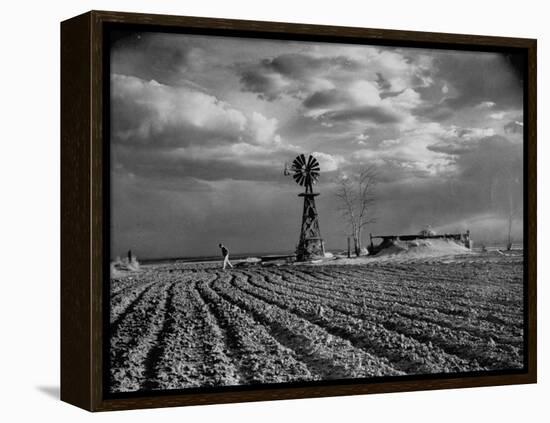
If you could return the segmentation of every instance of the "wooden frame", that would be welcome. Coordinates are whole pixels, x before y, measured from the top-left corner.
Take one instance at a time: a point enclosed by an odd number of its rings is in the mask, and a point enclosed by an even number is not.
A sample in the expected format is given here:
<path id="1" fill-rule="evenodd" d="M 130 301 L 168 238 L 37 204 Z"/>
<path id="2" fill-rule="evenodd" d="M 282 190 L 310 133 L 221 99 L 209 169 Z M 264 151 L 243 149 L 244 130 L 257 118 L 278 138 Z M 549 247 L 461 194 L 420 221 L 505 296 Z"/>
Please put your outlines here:
<path id="1" fill-rule="evenodd" d="M 536 40 L 526 39 L 324 26 L 173 16 L 92 11 L 61 23 L 61 310 L 61 400 L 91 411 L 112 410 L 314 397 L 530 383 L 535 383 L 537 371 L 536 308 Z M 105 235 L 105 185 L 108 180 L 103 137 L 105 126 L 103 115 L 105 101 L 103 97 L 104 29 L 107 24 L 140 25 L 168 28 L 184 28 L 198 31 L 246 36 L 327 40 L 355 43 L 403 43 L 409 46 L 427 46 L 457 49 L 514 49 L 527 54 L 527 74 L 525 98 L 526 152 L 524 159 L 528 172 L 525 178 L 527 229 L 527 270 L 525 314 L 527 327 L 527 371 L 514 374 L 442 378 L 412 378 L 405 380 L 370 383 L 238 390 L 220 393 L 200 393 L 106 399 L 103 394 L 103 341 L 104 323 L 102 303 L 106 300 L 102 282 L 104 273 L 104 250 L 107 240 Z"/>

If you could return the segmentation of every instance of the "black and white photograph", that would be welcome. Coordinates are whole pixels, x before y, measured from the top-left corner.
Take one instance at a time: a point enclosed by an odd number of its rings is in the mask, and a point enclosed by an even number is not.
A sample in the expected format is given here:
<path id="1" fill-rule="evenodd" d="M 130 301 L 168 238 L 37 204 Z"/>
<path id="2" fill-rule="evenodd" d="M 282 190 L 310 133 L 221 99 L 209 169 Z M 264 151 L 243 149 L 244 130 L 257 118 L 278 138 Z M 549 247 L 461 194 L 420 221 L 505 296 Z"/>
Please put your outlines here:
<path id="1" fill-rule="evenodd" d="M 107 392 L 116 395 L 239 387 L 298 386 L 340 382 L 398 380 L 411 376 L 446 377 L 516 373 L 525 369 L 525 302 L 524 135 L 525 55 L 512 52 L 291 40 L 134 30 L 130 28 L 109 31 L 108 73 L 110 233 L 108 281 Z"/>

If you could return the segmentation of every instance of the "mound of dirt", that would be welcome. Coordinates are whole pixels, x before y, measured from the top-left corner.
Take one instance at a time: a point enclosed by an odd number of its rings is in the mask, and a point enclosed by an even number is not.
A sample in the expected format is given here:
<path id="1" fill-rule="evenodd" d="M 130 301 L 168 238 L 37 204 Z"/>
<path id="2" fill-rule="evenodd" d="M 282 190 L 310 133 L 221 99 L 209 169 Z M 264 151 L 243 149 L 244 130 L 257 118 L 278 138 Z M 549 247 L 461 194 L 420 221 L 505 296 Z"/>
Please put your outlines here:
<path id="1" fill-rule="evenodd" d="M 419 240 L 407 241 L 387 241 L 379 247 L 382 249 L 376 254 L 376 257 L 403 255 L 418 257 L 429 257 L 443 255 L 462 254 L 470 252 L 470 250 L 460 243 L 449 239 L 417 239 Z"/>
<path id="2" fill-rule="evenodd" d="M 120 259 L 118 256 L 115 260 L 110 263 L 110 268 L 111 278 L 116 277 L 120 277 L 125 275 L 130 272 L 136 272 L 140 270 L 140 264 L 136 257 L 132 257 L 132 260 L 130 261 L 126 258 Z"/>

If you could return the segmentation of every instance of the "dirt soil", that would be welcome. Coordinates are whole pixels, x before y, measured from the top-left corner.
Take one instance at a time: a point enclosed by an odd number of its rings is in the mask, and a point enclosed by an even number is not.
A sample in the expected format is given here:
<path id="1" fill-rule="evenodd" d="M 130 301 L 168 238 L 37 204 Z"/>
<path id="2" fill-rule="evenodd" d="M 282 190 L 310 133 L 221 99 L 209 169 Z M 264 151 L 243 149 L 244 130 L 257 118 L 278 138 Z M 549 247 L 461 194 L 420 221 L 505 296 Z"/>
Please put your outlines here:
<path id="1" fill-rule="evenodd" d="M 469 253 L 436 257 L 413 257 L 409 255 L 390 259 L 376 259 L 352 266 L 333 261 L 331 265 L 254 267 L 222 271 L 218 263 L 142 265 L 140 271 L 119 275 L 111 280 L 110 351 L 110 385 L 113 392 L 290 382 L 522 368 L 523 362 L 523 255 L 522 251 L 504 254 L 490 253 Z"/>

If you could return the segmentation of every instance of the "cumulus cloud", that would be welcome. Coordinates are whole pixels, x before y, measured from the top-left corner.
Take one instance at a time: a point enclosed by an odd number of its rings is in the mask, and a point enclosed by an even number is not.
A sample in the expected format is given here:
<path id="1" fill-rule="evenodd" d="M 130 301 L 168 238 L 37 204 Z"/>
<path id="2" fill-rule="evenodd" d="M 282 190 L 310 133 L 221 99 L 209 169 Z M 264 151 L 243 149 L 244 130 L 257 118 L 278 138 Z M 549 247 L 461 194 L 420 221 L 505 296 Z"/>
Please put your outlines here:
<path id="1" fill-rule="evenodd" d="M 309 53 L 300 53 L 282 54 L 270 59 L 262 59 L 255 63 L 241 63 L 238 67 L 241 77 L 241 89 L 258 94 L 263 99 L 272 101 L 285 95 L 293 96 L 302 99 L 306 108 L 322 107 L 354 98 L 363 104 L 376 102 L 380 99 L 397 95 L 408 88 L 428 85 L 432 82 L 426 72 L 429 59 L 420 57 L 413 61 L 396 50 L 367 47 L 356 48 L 347 46 L 338 49 L 328 46 L 316 47 Z M 360 80 L 357 75 L 363 75 Z"/>
<path id="2" fill-rule="evenodd" d="M 361 106 L 355 108 L 345 109 L 327 112 L 323 113 L 320 117 L 322 119 L 334 121 L 368 121 L 374 123 L 395 123 L 399 121 L 399 115 L 394 112 L 390 109 L 372 106 Z"/>
<path id="3" fill-rule="evenodd" d="M 492 113 L 488 116 L 492 119 L 498 120 L 502 120 L 504 118 L 505 114 L 505 112 L 499 112 L 497 113 Z"/>
<path id="4" fill-rule="evenodd" d="M 330 107 L 341 105 L 345 105 L 350 99 L 349 95 L 345 92 L 340 90 L 334 89 L 328 89 L 330 90 L 317 91 L 308 96 L 303 102 L 304 106 L 309 109 L 324 109 Z"/>
<path id="5" fill-rule="evenodd" d="M 492 101 L 483 101 L 474 107 L 481 109 L 489 109 L 494 107 L 495 105 L 496 104 Z"/>
<path id="6" fill-rule="evenodd" d="M 509 134 L 522 134 L 523 132 L 523 122 L 516 120 L 507 123 L 504 127 L 505 132 Z"/>
<path id="7" fill-rule="evenodd" d="M 247 118 L 242 112 L 210 95 L 185 87 L 172 87 L 159 83 L 154 80 L 146 81 L 136 77 L 114 74 L 111 78 L 111 87 L 112 123 L 111 132 L 116 142 L 139 144 L 154 144 L 160 147 L 164 145 L 188 145 L 198 141 L 209 143 L 234 142 L 247 126 Z"/>
<path id="8" fill-rule="evenodd" d="M 251 136 L 252 141 L 262 145 L 276 145 L 281 143 L 280 136 L 276 134 L 277 125 L 278 123 L 276 118 L 267 118 L 258 112 L 254 111 L 252 114 L 248 125 L 250 129 L 252 137 Z"/>
<path id="9" fill-rule="evenodd" d="M 275 166 L 277 161 L 282 162 L 287 154 L 294 154 L 298 148 L 285 142 L 277 132 L 278 122 L 276 118 L 268 118 L 256 111 L 246 113 L 211 95 L 186 87 L 171 87 L 154 81 L 145 81 L 135 77 L 115 74 L 111 77 L 112 107 L 112 140 L 115 162 L 133 173 L 150 176 L 163 175 L 164 178 L 197 176 L 209 180 L 231 177 L 235 178 L 264 180 L 275 177 L 278 172 L 264 170 L 264 166 Z"/>
<path id="10" fill-rule="evenodd" d="M 464 153 L 469 152 L 476 148 L 481 139 L 484 139 L 495 135 L 495 131 L 491 128 L 461 128 L 454 126 L 452 126 L 445 131 L 440 133 L 439 137 L 439 141 L 434 144 L 428 145 L 426 148 L 431 151 L 443 153 L 450 155 L 464 154 Z"/>
<path id="11" fill-rule="evenodd" d="M 328 82 L 320 83 L 324 74 L 336 71 L 347 72 L 357 69 L 358 63 L 344 56 L 324 57 L 317 57 L 310 54 L 293 53 L 289 54 L 283 54 L 271 59 L 264 59 L 256 63 L 247 63 L 239 64 L 238 68 L 241 74 L 242 89 L 258 94 L 262 98 L 272 101 L 285 94 L 302 98 L 305 92 L 311 92 L 313 88 L 323 85 L 332 85 Z"/>
<path id="12" fill-rule="evenodd" d="M 260 98 L 272 101 L 280 97 L 280 96 L 291 84 L 285 80 L 282 76 L 276 73 L 265 74 L 251 69 L 243 72 L 241 76 L 241 82 L 246 89 L 251 92 L 257 93 Z"/>
<path id="13" fill-rule="evenodd" d="M 404 120 L 408 112 L 420 103 L 420 95 L 410 88 L 393 95 L 382 98 L 376 85 L 364 80 L 356 80 L 345 90 L 334 89 L 316 92 L 304 100 L 303 105 L 308 109 L 305 114 L 316 118 L 326 124 L 332 121 L 345 122 L 368 122 L 378 124 L 387 124 L 400 122 Z"/>
<path id="14" fill-rule="evenodd" d="M 347 161 L 340 155 L 333 155 L 320 152 L 313 152 L 312 155 L 318 159 L 320 166 L 321 172 L 332 172 L 337 170 Z"/>
<path id="15" fill-rule="evenodd" d="M 461 109 L 465 107 L 475 107 L 487 109 L 501 109 L 521 104 L 523 92 L 521 80 L 514 69 L 508 65 L 507 57 L 498 53 L 472 53 L 466 52 L 460 53 L 451 52 L 437 55 L 435 62 L 435 77 L 443 79 L 448 87 L 452 87 L 453 95 L 447 96 L 442 103 L 453 110 Z"/>
<path id="16" fill-rule="evenodd" d="M 197 85 L 188 79 L 189 73 L 201 67 L 202 61 L 202 50 L 200 37 L 175 37 L 170 34 L 143 32 L 132 33 L 114 30 L 111 34 L 112 39 L 111 56 L 111 73 L 133 76 L 146 80 L 156 80 L 163 84 L 176 85 Z"/>
<path id="17" fill-rule="evenodd" d="M 209 251 L 206 244 L 221 236 L 233 243 L 233 250 L 250 245 L 250 228 L 264 231 L 281 252 L 293 248 L 296 229 L 294 223 L 301 212 L 292 180 L 283 176 L 282 165 L 301 153 L 313 152 L 322 166 L 319 184 L 322 233 L 330 246 L 341 241 L 344 229 L 330 199 L 334 172 L 351 174 L 369 166 L 377 166 L 381 181 L 378 206 L 383 216 L 372 231 L 407 232 L 427 223 L 444 228 L 463 222 L 473 225 L 474 216 L 491 216 L 496 235 L 510 197 L 520 204 L 522 168 L 522 78 L 520 60 L 498 53 L 483 53 L 219 37 L 214 40 L 205 35 L 116 33 L 111 52 L 111 137 L 113 201 L 116 249 L 137 245 L 151 253 L 155 243 L 159 255 L 176 255 L 183 243 L 200 245 L 201 254 Z M 252 249 L 262 250 L 261 242 Z"/>

